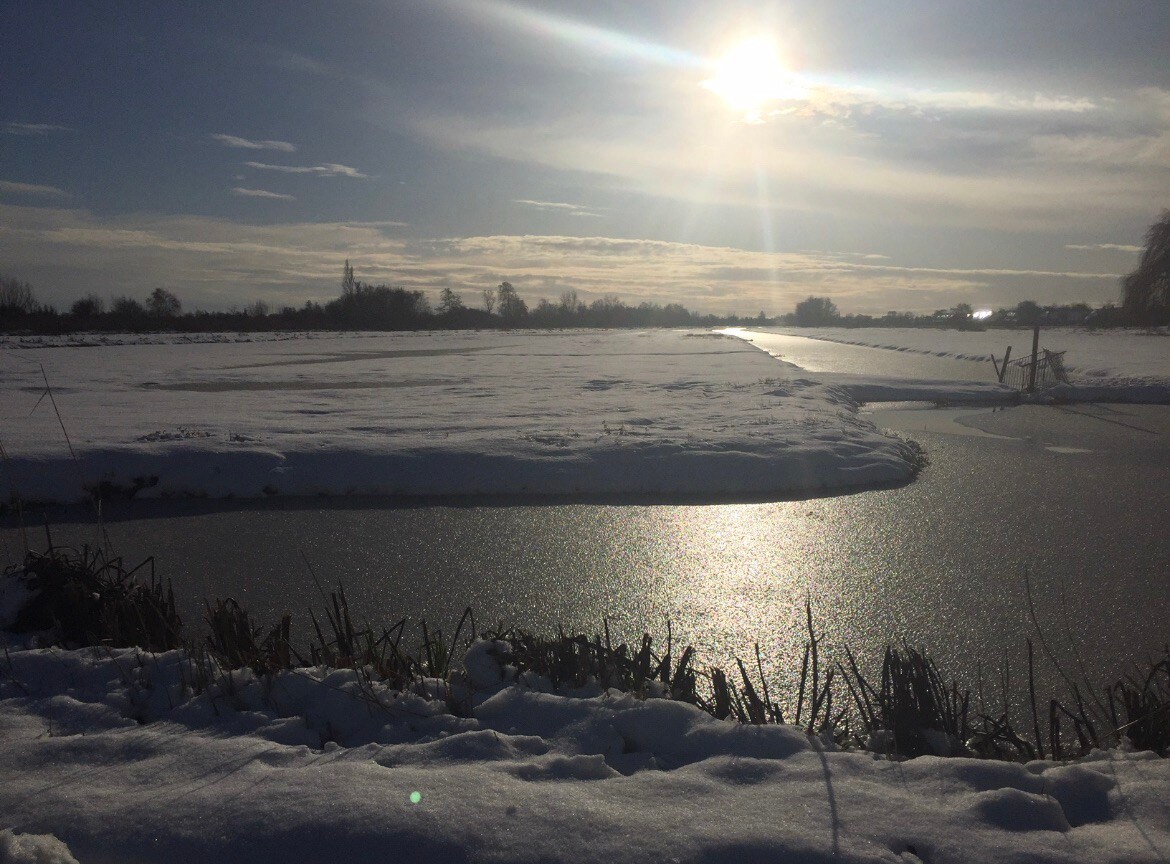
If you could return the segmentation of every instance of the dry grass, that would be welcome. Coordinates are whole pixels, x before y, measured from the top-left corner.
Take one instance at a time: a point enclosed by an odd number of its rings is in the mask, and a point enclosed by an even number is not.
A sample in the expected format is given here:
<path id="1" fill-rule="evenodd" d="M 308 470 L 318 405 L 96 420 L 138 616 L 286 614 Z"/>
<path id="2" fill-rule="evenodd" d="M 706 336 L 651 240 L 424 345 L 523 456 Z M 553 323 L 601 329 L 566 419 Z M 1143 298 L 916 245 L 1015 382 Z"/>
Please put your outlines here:
<path id="1" fill-rule="evenodd" d="M 1165 656 L 1158 661 L 1151 660 L 1149 669 L 1131 676 L 1105 689 L 1109 707 L 1109 720 L 1113 729 L 1126 736 L 1136 748 L 1170 755 L 1170 645 L 1164 649 Z"/>

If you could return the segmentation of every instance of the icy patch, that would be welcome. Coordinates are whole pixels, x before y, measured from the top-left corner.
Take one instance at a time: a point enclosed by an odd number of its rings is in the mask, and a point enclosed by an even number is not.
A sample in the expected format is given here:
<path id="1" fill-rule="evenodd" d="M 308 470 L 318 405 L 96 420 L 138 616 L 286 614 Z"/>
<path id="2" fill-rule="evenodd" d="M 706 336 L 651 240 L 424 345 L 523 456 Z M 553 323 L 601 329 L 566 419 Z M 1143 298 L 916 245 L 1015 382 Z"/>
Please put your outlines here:
<path id="1" fill-rule="evenodd" d="M 920 432 L 1002 440 L 1021 440 L 1011 436 L 997 435 L 962 423 L 963 419 L 980 415 L 986 413 L 987 409 L 942 409 L 931 406 L 911 408 L 883 408 L 861 412 L 880 427 L 909 433 Z"/>

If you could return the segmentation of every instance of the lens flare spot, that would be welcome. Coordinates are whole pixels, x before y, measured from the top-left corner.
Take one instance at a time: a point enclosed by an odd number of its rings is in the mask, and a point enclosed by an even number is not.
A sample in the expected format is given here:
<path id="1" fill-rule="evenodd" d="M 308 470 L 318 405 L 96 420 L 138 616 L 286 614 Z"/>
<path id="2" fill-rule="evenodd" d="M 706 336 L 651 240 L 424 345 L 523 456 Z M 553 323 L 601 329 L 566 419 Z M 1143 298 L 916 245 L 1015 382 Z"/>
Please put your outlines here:
<path id="1" fill-rule="evenodd" d="M 420 803 L 422 799 L 421 793 L 417 791 L 412 791 L 410 794 L 409 799 L 411 803 L 416 805 Z"/>
<path id="2" fill-rule="evenodd" d="M 796 77 L 785 65 L 774 41 L 765 37 L 757 37 L 740 42 L 730 50 L 715 64 L 715 76 L 701 82 L 701 86 L 719 96 L 731 109 L 757 119 L 764 106 L 773 101 L 803 98 L 807 93 Z"/>

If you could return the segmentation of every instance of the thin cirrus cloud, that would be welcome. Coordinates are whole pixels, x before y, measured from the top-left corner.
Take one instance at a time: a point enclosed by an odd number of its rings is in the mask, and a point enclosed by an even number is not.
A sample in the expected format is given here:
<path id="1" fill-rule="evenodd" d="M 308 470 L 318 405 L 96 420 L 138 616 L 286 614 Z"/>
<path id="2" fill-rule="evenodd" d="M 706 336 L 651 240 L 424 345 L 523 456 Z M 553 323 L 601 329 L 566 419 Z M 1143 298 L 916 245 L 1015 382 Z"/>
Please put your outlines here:
<path id="1" fill-rule="evenodd" d="M 231 190 L 232 194 L 241 197 L 264 199 L 292 201 L 297 199 L 291 195 L 273 192 L 267 190 L 241 187 L 233 187 Z"/>
<path id="2" fill-rule="evenodd" d="M 47 185 L 22 183 L 18 182 L 0 180 L 0 194 L 7 194 L 59 198 L 69 197 L 69 193 L 59 188 Z"/>
<path id="3" fill-rule="evenodd" d="M 326 163 L 315 166 L 293 166 L 277 165 L 252 161 L 244 163 L 247 167 L 259 170 L 263 170 L 294 174 L 307 174 L 326 177 L 341 176 L 366 179 L 369 175 L 364 174 L 349 166 L 333 163 Z"/>
<path id="4" fill-rule="evenodd" d="M 211 138 L 226 146 L 239 149 L 260 150 L 269 150 L 285 152 L 296 152 L 296 147 L 292 143 L 276 140 L 253 140 L 226 134 L 211 134 Z"/>
<path id="5" fill-rule="evenodd" d="M 46 135 L 56 132 L 72 131 L 71 127 L 55 124 L 33 123 L 7 122 L 0 126 L 4 134 L 23 136 L 35 136 Z"/>
<path id="6" fill-rule="evenodd" d="M 1075 251 L 1113 251 L 1125 253 L 1137 253 L 1143 251 L 1143 247 L 1134 245 L 1110 243 L 1100 243 L 1098 244 L 1067 244 L 1064 248 Z"/>
<path id="7" fill-rule="evenodd" d="M 590 208 L 566 202 L 550 202 L 528 199 L 513 199 L 512 203 L 547 212 L 559 212 L 574 217 L 597 218 L 603 218 L 603 215 Z"/>

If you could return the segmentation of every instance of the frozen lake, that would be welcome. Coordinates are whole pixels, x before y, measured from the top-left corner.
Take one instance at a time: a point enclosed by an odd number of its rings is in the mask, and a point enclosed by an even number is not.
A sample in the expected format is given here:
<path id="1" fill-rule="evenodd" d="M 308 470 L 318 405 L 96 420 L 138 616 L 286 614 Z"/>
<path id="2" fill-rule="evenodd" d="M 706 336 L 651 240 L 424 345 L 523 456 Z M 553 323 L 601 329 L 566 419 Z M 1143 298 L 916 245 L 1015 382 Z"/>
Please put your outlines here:
<path id="1" fill-rule="evenodd" d="M 960 412 L 876 409 L 878 426 L 903 430 L 924 445 L 931 462 L 915 482 L 900 488 L 794 501 L 708 505 L 388 506 L 372 499 L 241 501 L 232 504 L 138 502 L 114 513 L 106 528 L 115 548 L 131 560 L 151 554 L 188 603 L 186 619 L 198 620 L 202 597 L 234 595 L 264 621 L 289 608 L 305 633 L 304 608 L 320 604 L 302 554 L 327 586 L 341 578 L 356 608 L 371 620 L 390 623 L 407 614 L 450 622 L 469 604 L 480 621 L 538 628 L 598 628 L 607 616 L 619 631 L 672 627 L 713 662 L 748 654 L 757 639 L 765 653 L 795 668 L 804 600 L 809 596 L 828 642 L 865 651 L 901 638 L 928 646 L 945 668 L 973 677 L 981 663 L 989 695 L 995 693 L 1005 650 L 1020 686 L 1024 638 L 1034 634 L 1025 600 L 1025 577 L 1031 580 L 1038 617 L 1050 643 L 1068 661 L 1071 633 L 1096 676 L 1121 674 L 1129 662 L 1162 646 L 1170 613 L 1170 547 L 1162 520 L 1170 508 L 1170 412 L 1163 406 L 968 408 Z M 777 337 L 806 362 L 828 362 L 838 350 L 846 363 L 939 378 L 966 367 L 989 374 L 990 365 Z M 65 517 L 54 525 L 57 542 L 84 543 L 96 534 L 84 519 Z M 2 534 L 4 556 L 19 553 L 19 533 L 9 526 Z"/>

